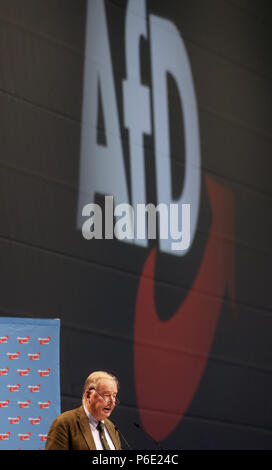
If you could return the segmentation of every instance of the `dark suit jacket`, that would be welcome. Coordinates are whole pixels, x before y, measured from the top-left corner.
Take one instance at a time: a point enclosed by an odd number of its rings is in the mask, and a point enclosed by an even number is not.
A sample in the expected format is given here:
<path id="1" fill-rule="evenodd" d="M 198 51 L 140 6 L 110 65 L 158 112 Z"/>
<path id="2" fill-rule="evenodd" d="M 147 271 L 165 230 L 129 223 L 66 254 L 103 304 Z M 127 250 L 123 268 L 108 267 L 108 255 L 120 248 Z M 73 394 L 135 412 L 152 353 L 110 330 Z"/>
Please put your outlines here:
<path id="1" fill-rule="evenodd" d="M 83 406 L 63 413 L 56 418 L 51 425 L 47 438 L 45 450 L 96 450 L 94 441 L 90 427 L 88 418 L 84 410 Z M 105 424 L 115 447 L 117 450 L 121 450 L 121 445 L 119 436 L 111 420 L 105 419 Z"/>

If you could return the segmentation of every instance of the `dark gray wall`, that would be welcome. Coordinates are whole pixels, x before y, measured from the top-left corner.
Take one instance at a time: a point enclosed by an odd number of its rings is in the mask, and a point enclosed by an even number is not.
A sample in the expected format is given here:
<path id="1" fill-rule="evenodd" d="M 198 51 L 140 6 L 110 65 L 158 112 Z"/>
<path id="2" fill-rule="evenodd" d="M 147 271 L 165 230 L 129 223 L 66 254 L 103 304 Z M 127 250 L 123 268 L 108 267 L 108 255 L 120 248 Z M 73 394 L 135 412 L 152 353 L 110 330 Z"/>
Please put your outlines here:
<path id="1" fill-rule="evenodd" d="M 80 0 L 0 0 L 0 276 L 1 286 L 0 311 L 1 315 L 61 318 L 61 386 L 63 411 L 80 404 L 82 386 L 86 376 L 94 369 L 110 370 L 120 378 L 122 403 L 113 418 L 135 448 L 148 448 L 154 445 L 131 424 L 139 418 L 136 399 L 133 360 L 133 326 L 139 277 L 150 249 L 124 245 L 116 240 L 87 242 L 76 228 L 86 8 L 86 1 Z M 210 212 L 204 181 L 207 173 L 232 190 L 235 203 L 235 235 L 231 242 L 235 251 L 235 310 L 231 309 L 228 294 L 226 293 L 212 348 L 202 380 L 184 417 L 162 444 L 169 448 L 271 448 L 272 426 L 272 360 L 271 337 L 272 321 L 271 266 L 272 257 L 271 238 L 271 137 L 271 79 L 272 75 L 271 46 L 272 19 L 270 1 L 209 0 L 147 1 L 147 11 L 171 20 L 178 28 L 184 40 L 192 68 L 199 113 L 203 193 L 201 200 L 200 223 L 195 246 L 186 259 L 176 260 L 159 254 L 156 269 L 156 304 L 161 316 L 170 315 L 189 293 L 204 251 L 210 225 Z M 125 158 L 130 161 L 121 100 L 121 80 L 125 79 L 124 58 L 124 20 L 126 1 L 107 0 L 106 7 Z M 150 166 L 149 192 L 154 195 L 155 182 L 152 178 L 153 142 L 151 138 L 146 145 Z M 161 378 L 167 400 L 171 401 L 171 385 Z M 179 115 L 178 104 L 173 99 L 171 115 Z M 147 54 L 144 81 L 150 86 Z M 173 153 L 173 174 L 181 164 Z M 173 123 L 173 142 L 179 143 Z"/>

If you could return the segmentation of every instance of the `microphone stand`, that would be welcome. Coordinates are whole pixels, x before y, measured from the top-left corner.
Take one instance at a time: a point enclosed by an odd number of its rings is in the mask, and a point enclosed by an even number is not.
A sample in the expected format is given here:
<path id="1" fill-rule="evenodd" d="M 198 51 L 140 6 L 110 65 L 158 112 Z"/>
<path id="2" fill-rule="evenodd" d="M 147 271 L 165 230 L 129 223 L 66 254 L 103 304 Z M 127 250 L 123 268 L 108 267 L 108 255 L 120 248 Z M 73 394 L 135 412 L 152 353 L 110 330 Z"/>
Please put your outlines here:
<path id="1" fill-rule="evenodd" d="M 119 433 L 123 440 L 129 450 L 133 450 L 133 449 L 129 444 L 125 438 L 124 436 L 116 425 L 115 426 L 115 430 Z"/>
<path id="2" fill-rule="evenodd" d="M 148 434 L 146 432 L 140 425 L 139 423 L 135 422 L 134 421 L 134 425 L 149 437 L 156 445 L 160 450 L 164 450 L 161 444 L 153 438 Z"/>

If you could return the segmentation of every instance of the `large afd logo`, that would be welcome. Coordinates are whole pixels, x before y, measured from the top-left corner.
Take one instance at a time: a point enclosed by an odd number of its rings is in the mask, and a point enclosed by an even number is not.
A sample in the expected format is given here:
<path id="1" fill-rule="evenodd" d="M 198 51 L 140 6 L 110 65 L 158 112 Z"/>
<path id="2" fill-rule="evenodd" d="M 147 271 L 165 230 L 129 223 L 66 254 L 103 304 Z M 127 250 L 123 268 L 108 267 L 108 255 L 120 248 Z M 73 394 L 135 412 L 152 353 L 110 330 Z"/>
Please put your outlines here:
<path id="1" fill-rule="evenodd" d="M 186 254 L 193 242 L 197 226 L 200 194 L 200 151 L 197 106 L 188 56 L 180 34 L 173 24 L 154 15 L 147 17 L 145 0 L 130 0 L 127 5 L 125 20 L 125 46 L 126 78 L 122 82 L 124 126 L 128 131 L 129 136 L 131 192 L 129 192 L 125 169 L 113 68 L 104 0 L 92 0 L 88 2 L 86 36 L 81 147 L 78 216 L 78 225 L 80 229 L 86 217 L 91 215 L 96 193 L 113 196 L 116 216 L 121 219 L 115 226 L 115 234 L 118 239 L 128 243 L 134 243 L 140 246 L 148 247 L 148 233 L 144 230 L 142 218 L 134 220 L 132 212 L 137 213 L 137 208 L 145 206 L 147 202 L 144 148 L 144 135 L 154 135 L 154 140 L 156 167 L 155 174 L 158 207 L 173 209 L 171 216 L 173 230 L 170 237 L 164 235 L 165 224 L 159 224 L 159 246 L 161 251 L 179 256 Z M 183 105 L 185 144 L 185 174 L 182 194 L 178 200 L 173 200 L 172 193 L 167 83 L 166 79 L 167 73 L 174 77 Z M 152 90 L 141 83 L 140 54 L 140 38 L 149 39 L 152 76 Z M 106 146 L 97 141 L 98 105 L 99 96 L 101 96 L 105 126 Z M 178 212 L 173 210 L 179 207 L 187 223 L 183 222 L 181 231 L 178 227 Z M 132 209 L 131 214 L 126 213 L 122 222 L 122 210 L 129 204 Z M 134 231 L 141 233 L 141 237 L 134 236 Z M 151 100 L 153 104 L 153 116 L 151 112 Z M 88 222 L 95 225 L 95 219 Z M 148 37 L 148 25 L 151 33 Z"/>
<path id="2" fill-rule="evenodd" d="M 179 207 L 190 206 L 189 235 L 184 224 L 181 231 L 176 223 L 173 237 L 160 236 L 157 247 L 149 252 L 140 277 L 135 308 L 134 341 L 134 364 L 137 404 L 142 423 L 146 431 L 157 441 L 165 439 L 176 427 L 186 412 L 199 385 L 208 359 L 222 304 L 223 297 L 227 289 L 234 300 L 234 254 L 233 250 L 234 228 L 234 204 L 232 192 L 206 173 L 204 179 L 212 214 L 212 221 L 204 252 L 192 286 L 186 298 L 168 321 L 161 321 L 158 316 L 155 299 L 155 267 L 158 250 L 171 256 L 186 256 L 192 248 L 198 225 L 200 202 L 201 178 L 200 144 L 197 105 L 189 58 L 179 30 L 171 21 L 152 14 L 147 15 L 145 0 L 128 0 L 125 16 L 124 39 L 126 76 L 121 82 L 123 125 L 128 130 L 130 191 L 125 167 L 113 61 L 111 55 L 111 38 L 109 34 L 104 0 L 88 0 L 87 16 L 79 189 L 77 225 L 80 230 L 87 218 L 89 225 L 85 225 L 85 235 L 95 221 L 91 213 L 97 193 L 111 198 L 111 212 L 122 218 L 122 208 L 127 204 L 133 209 L 115 228 L 116 237 L 122 242 L 132 243 L 145 248 L 149 246 L 148 233 L 143 226 L 137 227 L 142 233 L 141 237 L 123 236 L 124 226 L 127 234 L 133 234 L 135 221 L 132 216 L 138 205 L 147 205 L 144 136 L 152 135 L 154 140 L 156 197 L 158 204 L 174 205 Z M 183 181 L 179 199 L 173 199 L 170 153 L 169 110 L 167 80 L 169 74 L 173 77 L 182 105 L 183 127 L 180 123 L 180 132 L 184 133 L 184 147 L 185 165 Z M 143 85 L 141 77 L 140 42 L 143 37 L 149 45 L 150 52 L 151 86 Z M 99 108 L 99 95 L 103 111 L 105 132 L 105 141 L 102 145 L 97 138 L 97 127 Z M 165 384 L 171 385 L 171 399 L 165 399 Z M 140 219 L 135 224 L 145 224 Z M 164 229 L 160 224 L 159 231 Z"/>

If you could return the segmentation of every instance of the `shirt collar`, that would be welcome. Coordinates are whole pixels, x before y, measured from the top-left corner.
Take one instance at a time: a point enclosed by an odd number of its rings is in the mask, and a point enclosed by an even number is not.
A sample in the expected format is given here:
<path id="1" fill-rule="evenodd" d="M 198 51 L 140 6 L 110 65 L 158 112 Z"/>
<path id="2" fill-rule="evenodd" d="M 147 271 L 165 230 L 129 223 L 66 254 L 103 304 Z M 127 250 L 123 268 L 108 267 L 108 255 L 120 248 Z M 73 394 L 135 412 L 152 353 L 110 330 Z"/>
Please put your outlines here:
<path id="1" fill-rule="evenodd" d="M 92 428 L 92 429 L 96 429 L 99 422 L 89 411 L 85 405 L 86 404 L 83 404 L 84 410 L 88 418 L 90 424 Z M 101 420 L 102 423 L 104 423 L 104 420 Z"/>

